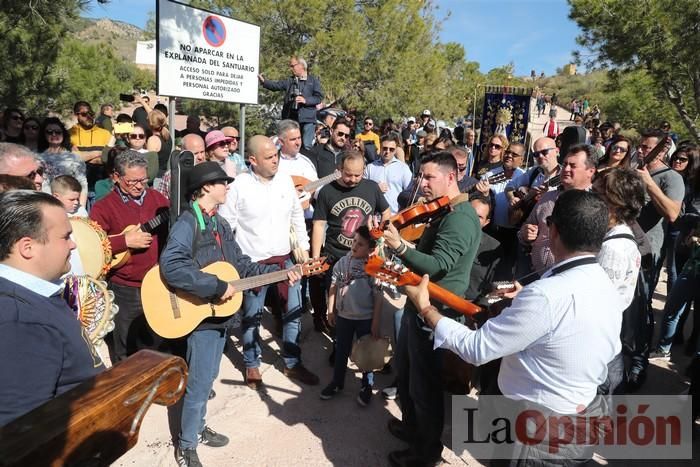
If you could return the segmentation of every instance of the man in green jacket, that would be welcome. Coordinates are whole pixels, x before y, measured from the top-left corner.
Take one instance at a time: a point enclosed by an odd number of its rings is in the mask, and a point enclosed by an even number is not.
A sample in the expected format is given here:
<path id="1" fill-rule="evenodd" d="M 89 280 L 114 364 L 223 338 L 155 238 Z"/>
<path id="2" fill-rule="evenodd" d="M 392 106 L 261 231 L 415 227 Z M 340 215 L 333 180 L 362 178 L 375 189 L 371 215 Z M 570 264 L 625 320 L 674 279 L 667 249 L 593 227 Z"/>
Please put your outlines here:
<path id="1" fill-rule="evenodd" d="M 425 156 L 421 161 L 422 182 L 421 189 L 427 199 L 434 199 L 444 196 L 449 197 L 453 210 L 427 227 L 415 248 L 406 243 L 392 225 L 385 233 L 386 244 L 395 251 L 405 266 L 418 275 L 428 274 L 432 281 L 461 297 L 468 288 L 471 269 L 480 242 L 481 232 L 478 218 L 466 195 L 461 194 L 457 182 L 458 171 L 456 160 L 448 151 Z M 443 445 L 440 440 L 444 423 L 443 390 L 439 371 L 443 351 L 433 350 L 432 334 L 420 319 L 418 311 L 411 302 L 407 302 L 401 325 L 396 353 L 398 368 L 398 387 L 402 410 L 402 420 L 394 419 L 389 421 L 389 431 L 396 437 L 409 443 L 412 448 L 389 453 L 391 466 L 436 465 L 440 463 Z M 455 318 L 459 314 L 434 302 L 444 315 Z"/>

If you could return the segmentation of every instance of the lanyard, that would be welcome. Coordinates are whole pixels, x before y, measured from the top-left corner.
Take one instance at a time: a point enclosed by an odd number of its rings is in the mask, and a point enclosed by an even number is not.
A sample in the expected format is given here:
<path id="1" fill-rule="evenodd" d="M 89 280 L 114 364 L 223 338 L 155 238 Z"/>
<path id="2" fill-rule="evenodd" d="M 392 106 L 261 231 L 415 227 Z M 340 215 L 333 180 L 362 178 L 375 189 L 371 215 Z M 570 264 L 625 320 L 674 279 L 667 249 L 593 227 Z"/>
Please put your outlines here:
<path id="1" fill-rule="evenodd" d="M 553 267 L 550 273 L 547 277 L 550 277 L 568 270 L 582 265 L 595 264 L 597 263 L 597 259 L 591 255 L 587 257 L 582 257 L 566 263 L 562 265 Z"/>

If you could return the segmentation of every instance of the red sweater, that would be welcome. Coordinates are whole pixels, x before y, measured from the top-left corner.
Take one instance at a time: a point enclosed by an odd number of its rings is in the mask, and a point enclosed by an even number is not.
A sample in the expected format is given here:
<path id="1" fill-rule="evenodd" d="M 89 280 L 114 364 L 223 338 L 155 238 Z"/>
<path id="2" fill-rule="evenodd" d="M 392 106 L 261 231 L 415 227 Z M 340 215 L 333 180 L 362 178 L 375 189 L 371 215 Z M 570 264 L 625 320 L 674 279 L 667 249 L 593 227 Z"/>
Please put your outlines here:
<path id="1" fill-rule="evenodd" d="M 110 236 L 115 235 L 110 240 L 113 253 L 120 253 L 127 249 L 125 237 L 121 232 L 129 225 L 144 224 L 155 217 L 161 208 L 169 208 L 169 201 L 158 192 L 148 188 L 141 207 L 131 199 L 125 204 L 116 189 L 94 204 L 90 212 L 90 218 L 96 221 L 106 232 Z M 166 237 L 158 238 L 155 232 L 165 232 L 165 226 L 161 225 L 154 233 L 153 241 L 148 249 L 132 251 L 131 257 L 126 264 L 119 268 L 110 272 L 109 279 L 117 284 L 135 287 L 140 287 L 144 276 L 158 261 L 158 257 L 162 244 Z"/>

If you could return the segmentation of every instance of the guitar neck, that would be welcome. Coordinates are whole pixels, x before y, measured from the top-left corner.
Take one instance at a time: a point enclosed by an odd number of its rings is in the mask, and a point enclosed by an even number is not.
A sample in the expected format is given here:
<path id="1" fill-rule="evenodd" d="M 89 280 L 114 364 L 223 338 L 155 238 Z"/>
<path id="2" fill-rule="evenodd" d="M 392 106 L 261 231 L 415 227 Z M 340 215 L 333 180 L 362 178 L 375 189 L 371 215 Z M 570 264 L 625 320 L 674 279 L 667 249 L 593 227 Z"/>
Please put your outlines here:
<path id="1" fill-rule="evenodd" d="M 145 232 L 151 233 L 154 230 L 166 220 L 169 218 L 169 213 L 164 212 L 149 221 L 145 224 L 141 225 L 140 229 Z"/>
<path id="2" fill-rule="evenodd" d="M 316 190 L 316 189 L 334 181 L 338 179 L 339 175 L 335 173 L 330 174 L 315 181 L 313 181 L 304 186 L 304 191 L 308 192 L 312 192 Z"/>
<path id="3" fill-rule="evenodd" d="M 287 276 L 289 269 L 286 269 L 274 272 L 231 281 L 228 283 L 233 286 L 234 286 L 237 291 L 243 291 L 287 280 Z"/>
<path id="4" fill-rule="evenodd" d="M 428 289 L 430 297 L 465 316 L 470 317 L 483 310 L 479 306 L 472 303 L 465 299 L 460 297 L 432 282 L 428 282 Z M 402 275 L 407 281 L 409 285 L 418 285 L 421 281 L 421 277 L 413 272 L 407 272 Z"/>
<path id="5" fill-rule="evenodd" d="M 516 209 L 522 206 L 530 201 L 539 194 L 532 190 L 531 190 L 514 205 L 513 205 L 512 209 Z M 548 181 L 544 183 L 541 187 L 545 187 L 548 189 L 552 187 L 558 187 L 560 183 L 560 176 L 558 175 L 553 177 Z"/>

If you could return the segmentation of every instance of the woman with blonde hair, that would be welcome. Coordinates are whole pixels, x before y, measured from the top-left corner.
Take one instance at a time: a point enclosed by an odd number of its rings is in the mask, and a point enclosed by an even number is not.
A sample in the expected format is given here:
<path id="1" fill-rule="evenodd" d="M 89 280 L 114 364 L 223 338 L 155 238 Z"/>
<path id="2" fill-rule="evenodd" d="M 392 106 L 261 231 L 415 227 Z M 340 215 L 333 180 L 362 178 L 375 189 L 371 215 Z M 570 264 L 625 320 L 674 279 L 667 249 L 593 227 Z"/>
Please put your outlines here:
<path id="1" fill-rule="evenodd" d="M 158 156 L 159 167 L 158 174 L 159 178 L 166 172 L 169 157 L 173 147 L 173 142 L 167 127 L 167 118 L 165 114 L 158 110 L 153 110 L 148 115 L 148 123 L 151 134 L 146 143 L 146 150 L 156 152 Z"/>
<path id="2" fill-rule="evenodd" d="M 506 136 L 502 134 L 495 134 L 489 137 L 488 142 L 482 152 L 482 158 L 475 172 L 475 177 L 479 178 L 488 172 L 500 166 L 501 166 L 504 153 L 509 146 L 509 142 Z"/>

